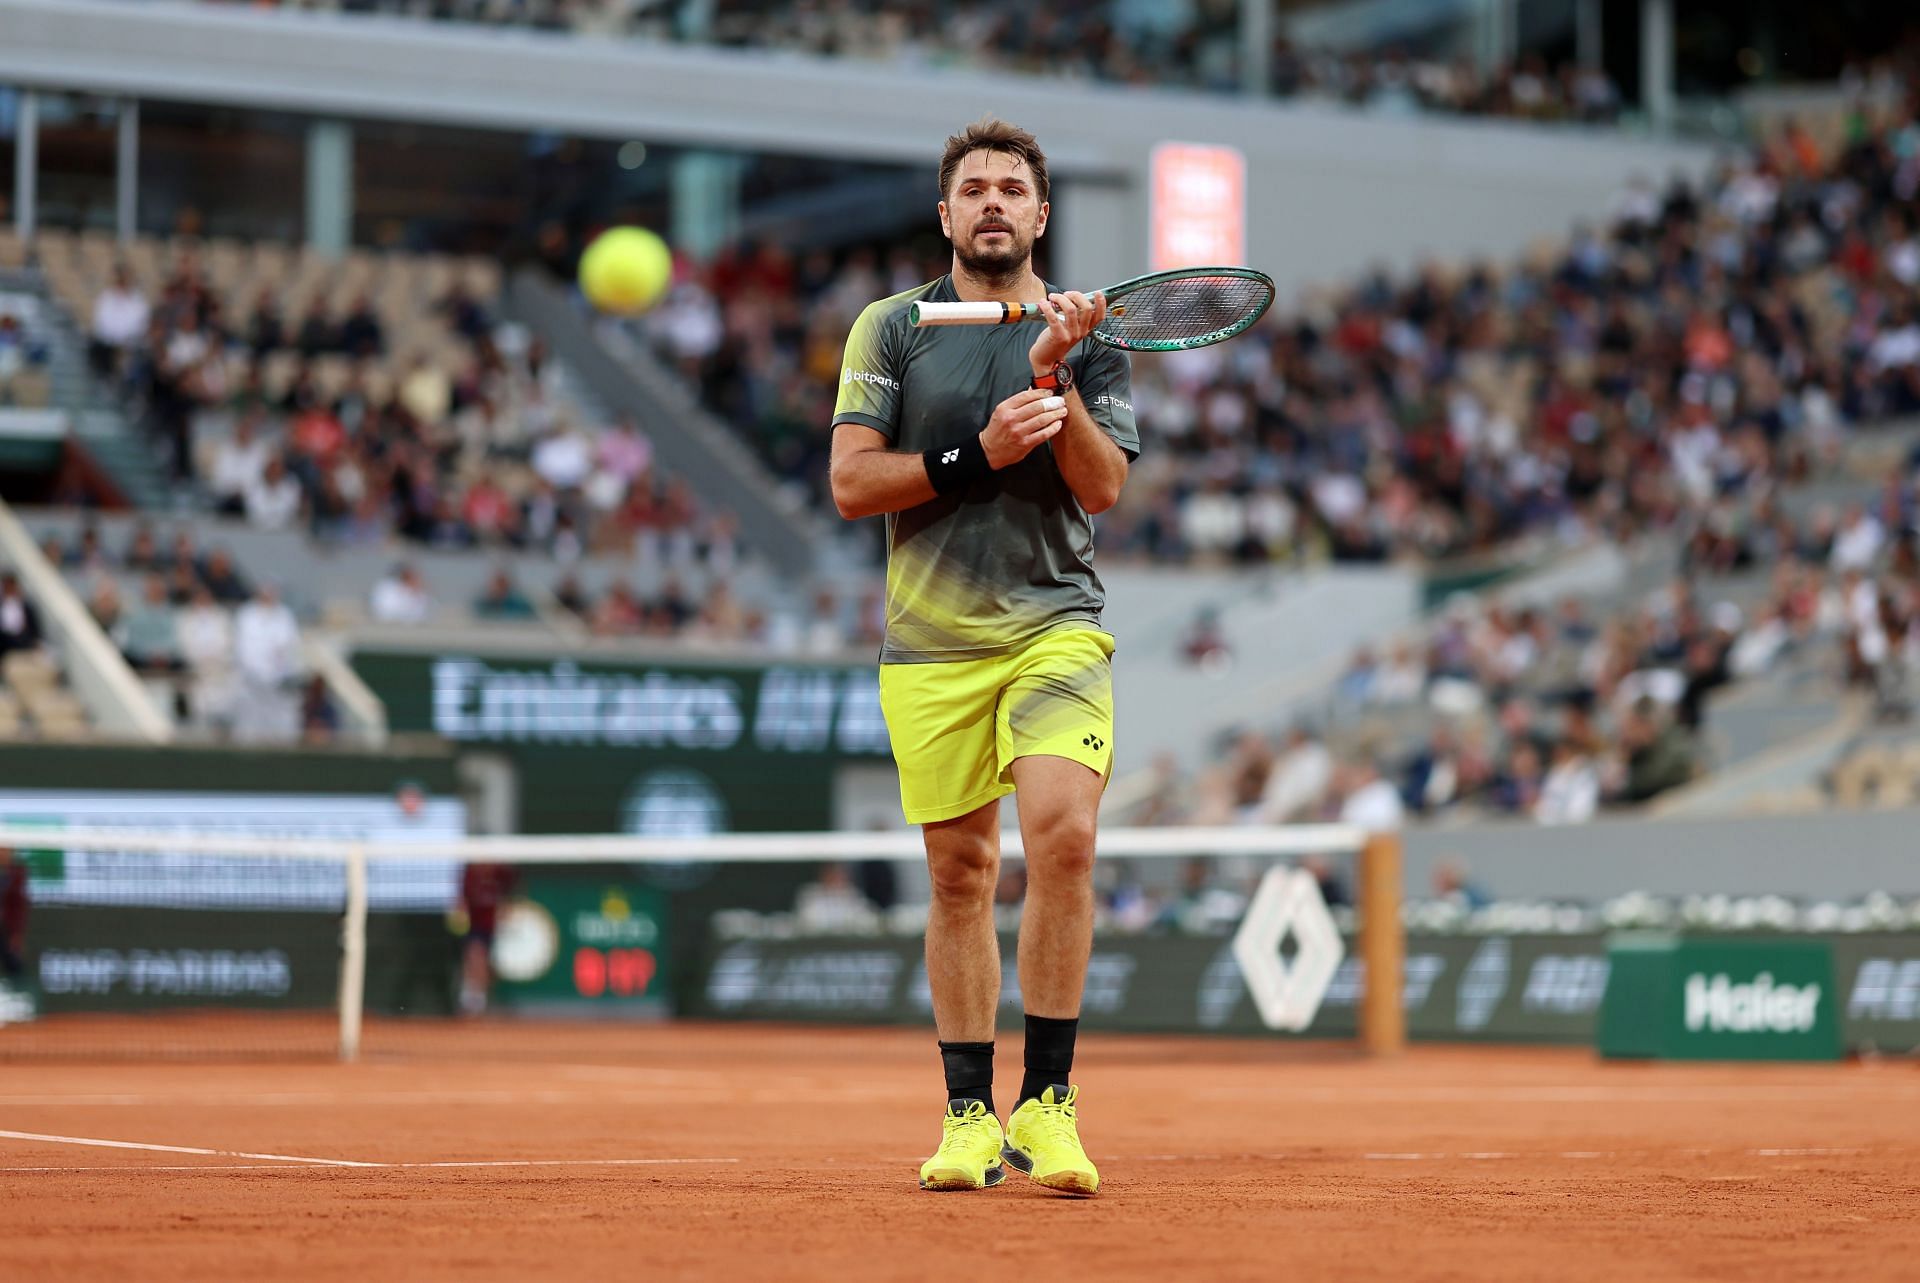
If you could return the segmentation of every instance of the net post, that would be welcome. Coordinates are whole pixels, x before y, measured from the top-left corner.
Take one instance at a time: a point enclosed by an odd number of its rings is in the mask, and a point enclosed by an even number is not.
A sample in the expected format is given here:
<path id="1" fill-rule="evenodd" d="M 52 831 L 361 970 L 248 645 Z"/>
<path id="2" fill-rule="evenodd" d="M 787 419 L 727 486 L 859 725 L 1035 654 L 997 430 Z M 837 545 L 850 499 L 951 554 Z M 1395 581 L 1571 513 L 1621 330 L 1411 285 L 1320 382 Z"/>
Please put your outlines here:
<path id="1" fill-rule="evenodd" d="M 348 848 L 345 867 L 346 881 L 346 900 L 343 924 L 339 1004 L 339 1055 L 343 1062 L 351 1063 L 357 1059 L 361 1042 L 367 948 L 368 887 L 367 853 L 363 843 L 354 843 Z"/>
<path id="2" fill-rule="evenodd" d="M 1366 976 L 1360 1015 L 1360 1032 L 1363 1051 L 1370 1056 L 1393 1056 L 1405 1050 L 1406 1026 L 1403 1005 L 1404 937 L 1401 916 L 1403 867 L 1401 838 L 1397 833 L 1371 833 L 1359 854 L 1360 911 L 1361 915 L 1360 946 Z"/>

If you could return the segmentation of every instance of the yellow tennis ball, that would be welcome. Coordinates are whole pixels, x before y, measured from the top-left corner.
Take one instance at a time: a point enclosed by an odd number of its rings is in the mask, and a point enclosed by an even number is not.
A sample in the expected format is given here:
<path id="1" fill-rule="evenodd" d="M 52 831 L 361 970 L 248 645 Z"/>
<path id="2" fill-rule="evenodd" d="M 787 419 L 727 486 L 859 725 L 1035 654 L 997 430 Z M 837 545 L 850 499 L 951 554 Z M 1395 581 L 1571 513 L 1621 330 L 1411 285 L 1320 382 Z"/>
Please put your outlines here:
<path id="1" fill-rule="evenodd" d="M 583 293 L 596 308 L 606 312 L 631 315 L 641 312 L 655 304 L 671 282 L 673 266 L 671 253 L 664 241 L 654 232 L 640 227 L 615 227 L 600 234 L 588 247 L 580 260 L 579 279 Z"/>

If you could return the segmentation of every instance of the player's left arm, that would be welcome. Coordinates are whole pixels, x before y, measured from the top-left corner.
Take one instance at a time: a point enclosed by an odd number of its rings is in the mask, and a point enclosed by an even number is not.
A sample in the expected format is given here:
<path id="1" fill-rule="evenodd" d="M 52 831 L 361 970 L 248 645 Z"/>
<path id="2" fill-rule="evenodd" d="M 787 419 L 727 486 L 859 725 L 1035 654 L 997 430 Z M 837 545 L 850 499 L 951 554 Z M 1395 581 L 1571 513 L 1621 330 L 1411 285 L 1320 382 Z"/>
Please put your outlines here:
<path id="1" fill-rule="evenodd" d="M 1131 450 L 1137 453 L 1129 394 L 1126 356 L 1096 343 L 1085 361 L 1081 385 L 1066 393 L 1067 417 L 1052 446 L 1055 462 L 1072 493 L 1089 514 L 1101 513 L 1116 504 L 1127 477 Z M 1106 318 L 1107 306 L 1104 294 L 1085 295 L 1077 291 L 1051 294 L 1042 307 L 1048 329 L 1034 344 L 1029 354 L 1036 375 L 1045 374 Z"/>

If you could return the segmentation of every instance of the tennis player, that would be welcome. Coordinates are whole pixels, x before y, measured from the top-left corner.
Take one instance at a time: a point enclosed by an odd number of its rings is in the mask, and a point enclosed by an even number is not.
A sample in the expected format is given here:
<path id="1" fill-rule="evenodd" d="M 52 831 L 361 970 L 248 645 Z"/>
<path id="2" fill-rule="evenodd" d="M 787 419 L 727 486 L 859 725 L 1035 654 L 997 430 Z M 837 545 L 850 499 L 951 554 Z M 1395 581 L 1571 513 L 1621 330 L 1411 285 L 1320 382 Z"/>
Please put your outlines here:
<path id="1" fill-rule="evenodd" d="M 1032 133 L 990 118 L 948 139 L 939 170 L 941 228 L 954 247 L 950 275 L 866 307 L 849 336 L 834 421 L 831 484 L 843 517 L 888 516 L 887 624 L 879 680 L 907 821 L 922 825 L 933 890 L 925 953 L 948 1096 L 940 1147 L 919 1172 L 924 1189 L 978 1189 L 1000 1183 L 1009 1165 L 1051 1189 L 1092 1196 L 1100 1180 L 1078 1137 L 1072 1067 L 1079 1010 L 1091 946 L 1096 815 L 1112 759 L 1111 636 L 1101 628 L 1103 589 L 1094 569 L 1092 516 L 1115 504 L 1138 448 L 1125 354 L 1083 339 L 1106 317 L 1105 298 L 1054 289 L 1033 272 L 1032 253 L 1050 214 L 1047 161 Z M 1017 956 L 1025 1020 L 1024 1078 L 1004 1132 L 993 1097 L 994 1028 L 1002 973 L 992 907 L 999 866 L 999 799 L 1015 791 L 1029 874 Z M 994 301 L 1039 306 L 1046 325 L 912 328 L 907 309 L 916 301 Z"/>

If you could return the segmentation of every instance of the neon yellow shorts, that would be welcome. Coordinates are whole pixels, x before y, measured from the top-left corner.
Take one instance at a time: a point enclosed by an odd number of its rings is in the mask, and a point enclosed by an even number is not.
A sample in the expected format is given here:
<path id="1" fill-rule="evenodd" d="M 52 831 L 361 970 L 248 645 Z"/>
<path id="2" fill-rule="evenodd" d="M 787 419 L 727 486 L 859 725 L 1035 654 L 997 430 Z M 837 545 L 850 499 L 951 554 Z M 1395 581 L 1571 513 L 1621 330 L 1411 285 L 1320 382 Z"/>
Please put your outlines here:
<path id="1" fill-rule="evenodd" d="M 1080 762 L 1105 778 L 1110 774 L 1113 707 L 1110 659 L 1114 643 L 1110 635 L 1089 627 L 1049 631 L 1021 650 L 999 656 L 959 662 L 882 664 L 880 672 L 881 703 L 900 777 L 903 810 L 909 823 L 922 824 L 955 818 L 1014 791 L 1010 766 L 1020 757 L 1049 754 Z"/>

